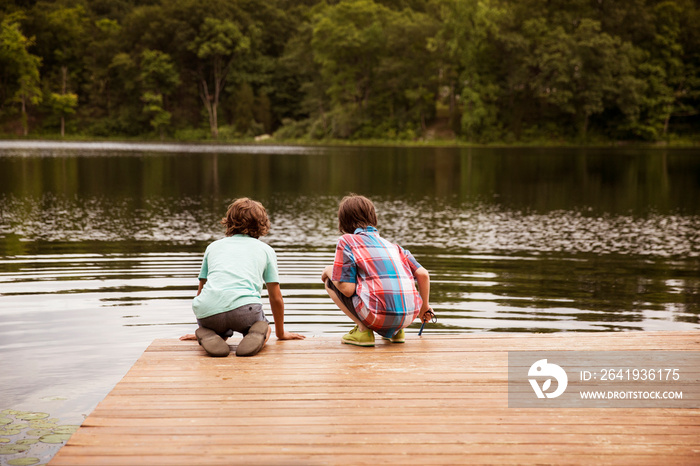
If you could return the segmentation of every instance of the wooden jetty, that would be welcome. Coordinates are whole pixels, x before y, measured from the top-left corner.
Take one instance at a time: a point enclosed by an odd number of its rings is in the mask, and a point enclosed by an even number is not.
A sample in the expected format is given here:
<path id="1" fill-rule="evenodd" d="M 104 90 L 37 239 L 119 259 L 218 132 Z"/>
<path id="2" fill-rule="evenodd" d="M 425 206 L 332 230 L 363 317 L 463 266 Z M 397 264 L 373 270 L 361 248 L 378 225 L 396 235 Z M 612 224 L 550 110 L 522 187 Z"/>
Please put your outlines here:
<path id="1" fill-rule="evenodd" d="M 625 350 L 700 351 L 700 332 L 622 332 L 602 333 L 422 335 L 407 334 L 406 344 L 393 344 L 378 339 L 375 348 L 358 348 L 340 344 L 339 337 L 310 337 L 303 341 L 272 341 L 259 355 L 251 358 L 209 358 L 194 341 L 155 340 L 123 378 L 51 461 L 51 465 L 209 465 L 258 464 L 287 465 L 346 464 L 604 464 L 643 465 L 700 464 L 700 409 L 626 408 L 508 409 L 508 351 L 571 350 Z"/>

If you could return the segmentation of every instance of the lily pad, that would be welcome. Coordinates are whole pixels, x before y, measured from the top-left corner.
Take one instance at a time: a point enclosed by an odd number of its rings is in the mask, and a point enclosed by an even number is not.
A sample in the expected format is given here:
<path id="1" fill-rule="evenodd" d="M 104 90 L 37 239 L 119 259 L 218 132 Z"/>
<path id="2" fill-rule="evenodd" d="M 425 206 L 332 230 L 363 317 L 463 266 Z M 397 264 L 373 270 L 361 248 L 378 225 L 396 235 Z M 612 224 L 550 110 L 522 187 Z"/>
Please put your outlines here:
<path id="1" fill-rule="evenodd" d="M 45 419 L 49 417 L 49 413 L 33 412 L 28 412 L 16 415 L 16 418 L 22 420 L 28 420 L 26 421 Z"/>
<path id="2" fill-rule="evenodd" d="M 33 428 L 40 429 L 53 429 L 55 426 L 55 424 L 39 421 L 30 421 L 29 427 Z"/>
<path id="3" fill-rule="evenodd" d="M 9 418 L 3 417 L 4 418 L 0 418 L 0 425 L 5 425 L 13 423 L 13 420 Z"/>
<path id="4" fill-rule="evenodd" d="M 4 445 L 0 445 L 0 455 L 8 455 L 20 453 L 27 451 L 30 447 L 29 446 L 12 444 L 6 444 Z"/>
<path id="5" fill-rule="evenodd" d="M 39 438 L 39 441 L 43 443 L 55 444 L 62 443 L 66 442 L 71 436 L 71 434 L 48 434 L 50 435 L 45 435 Z"/>
<path id="6" fill-rule="evenodd" d="M 22 431 L 22 429 L 0 429 L 0 435 L 4 435 L 11 436 L 20 434 Z"/>
<path id="7" fill-rule="evenodd" d="M 7 463 L 8 465 L 13 466 L 31 466 L 36 464 L 39 463 L 40 459 L 35 457 L 24 457 L 26 458 L 21 458 L 10 460 Z"/>
<path id="8" fill-rule="evenodd" d="M 4 409 L 6 410 L 0 411 L 0 414 L 9 415 L 14 415 L 18 413 L 16 410 L 8 409 Z"/>
<path id="9" fill-rule="evenodd" d="M 42 437 L 43 436 L 48 435 L 53 433 L 53 429 L 34 429 L 26 431 L 28 432 L 25 433 L 30 436 Z"/>
<path id="10" fill-rule="evenodd" d="M 4 438 L 0 438 L 0 443 L 10 443 L 11 441 L 11 439 Z"/>
<path id="11" fill-rule="evenodd" d="M 42 419 L 38 420 L 32 420 L 28 421 L 28 423 L 31 427 L 40 428 L 53 428 L 57 424 L 57 420 L 55 419 Z"/>
<path id="12" fill-rule="evenodd" d="M 25 445 L 31 445 L 35 444 L 39 442 L 39 440 L 35 439 L 20 439 L 15 442 L 16 444 Z"/>
<path id="13" fill-rule="evenodd" d="M 53 433 L 60 434 L 72 434 L 76 432 L 79 428 L 81 426 L 77 425 L 60 425 L 53 429 Z"/>
<path id="14" fill-rule="evenodd" d="M 42 401 L 61 401 L 66 400 L 69 398 L 58 396 L 49 396 L 41 398 Z"/>
<path id="15" fill-rule="evenodd" d="M 29 424 L 23 423 L 14 423 L 4 426 L 4 429 L 14 430 L 28 428 L 29 426 Z"/>

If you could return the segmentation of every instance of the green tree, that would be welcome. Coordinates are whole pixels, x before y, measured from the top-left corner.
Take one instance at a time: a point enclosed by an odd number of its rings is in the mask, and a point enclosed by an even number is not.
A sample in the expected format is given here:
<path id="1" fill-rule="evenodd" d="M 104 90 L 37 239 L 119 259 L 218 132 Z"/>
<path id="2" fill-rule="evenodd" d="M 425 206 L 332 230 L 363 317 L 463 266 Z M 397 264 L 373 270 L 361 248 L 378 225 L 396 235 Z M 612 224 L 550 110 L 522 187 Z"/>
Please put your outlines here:
<path id="1" fill-rule="evenodd" d="M 309 25 L 299 28 L 303 35 L 295 37 L 285 59 L 293 58 L 308 80 L 301 86 L 305 94 L 304 103 L 312 121 L 309 131 L 315 135 L 332 135 L 338 137 L 415 137 L 415 130 L 425 130 L 429 121 L 435 116 L 435 105 L 440 71 L 437 63 L 435 50 L 429 46 L 429 39 L 437 33 L 438 21 L 427 14 L 406 8 L 395 10 L 371 0 L 347 0 L 332 6 L 318 5 L 310 16 Z"/>
<path id="2" fill-rule="evenodd" d="M 683 114 L 694 111 L 684 98 L 692 90 L 693 82 L 697 83 L 699 79 L 695 70 L 690 64 L 690 60 L 684 60 L 687 53 L 683 45 L 683 19 L 692 16 L 693 8 L 689 2 L 663 1 L 653 7 L 654 27 L 653 39 L 647 50 L 647 59 L 643 65 L 648 85 L 643 117 L 647 124 L 652 137 L 659 136 L 667 137 L 671 118 L 675 114 Z"/>
<path id="3" fill-rule="evenodd" d="M 84 91 L 87 99 L 80 106 L 85 109 L 85 113 L 91 117 L 91 124 L 88 129 L 97 135 L 107 135 L 117 130 L 115 121 L 122 108 L 128 101 L 123 100 L 129 96 L 122 92 L 125 87 L 124 83 L 120 82 L 113 64 L 114 58 L 122 50 L 123 40 L 123 27 L 115 20 L 104 18 L 95 21 L 92 33 L 92 40 L 89 54 L 85 58 L 85 72 L 91 78 L 85 82 Z"/>
<path id="4" fill-rule="evenodd" d="M 24 136 L 28 135 L 28 105 L 38 105 L 42 100 L 42 94 L 40 86 L 40 76 L 39 69 L 41 65 L 41 58 L 30 53 L 28 49 L 34 43 L 34 39 L 25 37 L 22 32 L 19 22 L 24 15 L 9 15 L 0 24 L 0 61 L 9 65 L 8 69 L 14 71 L 14 76 L 16 80 L 16 87 L 11 100 L 20 104 L 21 120 Z"/>
<path id="5" fill-rule="evenodd" d="M 586 139 L 590 116 L 604 111 L 606 99 L 618 92 L 620 83 L 629 77 L 630 67 L 620 65 L 626 59 L 619 39 L 600 32 L 600 23 L 590 19 L 583 19 L 573 32 L 569 34 L 562 26 L 554 27 L 541 20 L 533 20 L 526 23 L 525 29 L 537 42 L 526 63 L 533 72 L 529 80 L 529 87 L 535 97 L 557 108 L 563 113 L 573 115 L 581 137 Z M 627 75 L 620 76 L 621 71 Z"/>
<path id="6" fill-rule="evenodd" d="M 272 104 L 268 95 L 260 91 L 256 97 L 253 108 L 253 112 L 256 123 L 257 122 L 261 125 L 264 132 L 268 134 L 272 132 L 273 126 Z"/>
<path id="7" fill-rule="evenodd" d="M 140 73 L 139 78 L 144 89 L 152 91 L 164 95 L 168 95 L 180 85 L 180 77 L 172 59 L 169 54 L 158 50 L 145 49 L 141 54 L 140 69 Z"/>
<path id="8" fill-rule="evenodd" d="M 311 46 L 313 31 L 312 19 L 319 10 L 325 8 L 324 4 L 307 11 L 296 31 L 287 42 L 283 53 L 278 62 L 278 81 L 283 82 L 281 86 L 282 91 L 277 93 L 276 98 L 278 106 L 282 106 L 281 114 L 283 126 L 280 133 L 291 138 L 298 138 L 309 135 L 320 138 L 329 135 L 331 126 L 328 113 L 331 107 L 330 99 L 326 92 L 326 82 L 321 73 L 321 66 L 314 58 L 314 52 Z"/>
<path id="9" fill-rule="evenodd" d="M 235 61 L 240 55 L 249 51 L 251 46 L 251 40 L 243 34 L 240 27 L 233 21 L 207 17 L 199 29 L 198 33 L 190 47 L 195 53 L 198 59 L 197 69 L 200 97 L 208 114 L 211 134 L 213 138 L 218 138 L 218 107 L 222 91 L 231 68 Z"/>
<path id="10" fill-rule="evenodd" d="M 79 76 L 84 68 L 84 58 L 86 46 L 88 40 L 89 20 L 85 6 L 79 3 L 67 6 L 60 2 L 39 1 L 32 10 L 37 37 L 37 50 L 44 59 L 43 64 L 45 87 L 49 89 L 49 105 L 53 113 L 59 117 L 61 136 L 65 136 L 65 119 L 66 115 L 75 113 L 78 100 L 76 92 L 79 86 Z M 57 97 L 53 94 L 61 96 L 67 97 Z"/>
<path id="11" fill-rule="evenodd" d="M 505 131 L 519 140 L 524 131 L 546 129 L 548 134 L 565 133 L 587 140 L 592 117 L 602 115 L 608 109 L 615 109 L 628 119 L 634 117 L 639 105 L 640 82 L 635 73 L 637 51 L 633 45 L 601 30 L 601 22 L 592 18 L 594 12 L 587 3 L 580 0 L 562 3 L 544 3 L 533 0 L 525 0 L 512 10 L 506 10 L 499 23 L 499 34 L 494 37 L 494 54 L 501 62 L 493 68 L 498 71 L 492 81 L 499 86 L 498 106 L 506 126 Z"/>
<path id="12" fill-rule="evenodd" d="M 426 14 L 404 9 L 387 13 L 385 21 L 386 50 L 377 67 L 371 107 L 373 126 L 382 127 L 381 122 L 392 127 L 400 134 L 412 135 L 414 128 L 425 133 L 429 121 L 434 118 L 441 71 L 436 51 L 429 46 L 438 29 L 438 22 Z M 386 137 L 386 133 L 377 136 Z"/>
<path id="13" fill-rule="evenodd" d="M 234 115 L 233 124 L 237 131 L 244 134 L 248 133 L 250 130 L 254 121 L 255 96 L 252 88 L 249 84 L 244 82 L 234 93 L 233 98 L 234 105 L 233 114 Z"/>
<path id="14" fill-rule="evenodd" d="M 74 93 L 66 93 L 65 90 L 62 94 L 56 93 L 50 93 L 49 103 L 54 113 L 60 117 L 61 124 L 60 131 L 61 137 L 65 137 L 65 116 L 74 114 L 78 103 L 78 95 Z"/>
<path id="15" fill-rule="evenodd" d="M 385 23 L 388 9 L 369 0 L 347 0 L 324 9 L 315 16 L 311 43 L 314 59 L 320 66 L 321 75 L 326 84 L 324 87 L 332 105 L 332 116 L 333 134 L 342 137 L 349 137 L 364 121 L 376 71 L 386 46 Z"/>
<path id="16" fill-rule="evenodd" d="M 160 134 L 162 140 L 164 137 L 165 128 L 170 125 L 171 117 L 171 113 L 164 109 L 163 98 L 162 94 L 147 91 L 143 93 L 141 98 L 144 104 L 144 113 L 149 116 L 149 121 L 154 130 Z"/>
<path id="17" fill-rule="evenodd" d="M 498 125 L 498 102 L 500 90 L 496 71 L 500 65 L 497 50 L 493 49 L 494 36 L 498 35 L 497 22 L 501 20 L 504 12 L 490 1 L 466 2 L 458 0 L 444 0 L 439 2 L 436 14 L 441 26 L 430 42 L 430 47 L 435 50 L 439 63 L 442 93 L 447 96 L 450 122 L 453 129 L 470 139 L 478 139 L 492 128 Z"/>
<path id="18" fill-rule="evenodd" d="M 150 118 L 150 124 L 160 135 L 162 140 L 165 135 L 165 129 L 170 123 L 172 114 L 164 109 L 166 104 L 165 100 L 180 83 L 179 75 L 170 56 L 166 53 L 156 50 L 145 49 L 141 54 L 139 79 L 141 83 L 142 93 L 142 100 L 144 104 L 144 111 Z"/>

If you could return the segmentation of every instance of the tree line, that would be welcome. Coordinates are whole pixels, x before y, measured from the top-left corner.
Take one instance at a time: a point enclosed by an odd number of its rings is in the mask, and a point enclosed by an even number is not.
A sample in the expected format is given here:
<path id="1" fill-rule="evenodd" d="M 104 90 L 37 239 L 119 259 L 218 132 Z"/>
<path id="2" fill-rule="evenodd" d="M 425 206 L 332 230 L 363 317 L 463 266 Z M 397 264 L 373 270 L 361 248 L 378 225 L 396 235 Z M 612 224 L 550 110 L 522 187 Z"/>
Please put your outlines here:
<path id="1" fill-rule="evenodd" d="M 630 140 L 653 141 L 699 134 L 700 115 L 700 5 L 691 0 L 87 0 L 5 0 L 0 9 L 0 134 L 71 134 L 99 137 L 245 138 L 271 133 L 281 139 L 414 139 L 438 136 L 476 142 Z"/>

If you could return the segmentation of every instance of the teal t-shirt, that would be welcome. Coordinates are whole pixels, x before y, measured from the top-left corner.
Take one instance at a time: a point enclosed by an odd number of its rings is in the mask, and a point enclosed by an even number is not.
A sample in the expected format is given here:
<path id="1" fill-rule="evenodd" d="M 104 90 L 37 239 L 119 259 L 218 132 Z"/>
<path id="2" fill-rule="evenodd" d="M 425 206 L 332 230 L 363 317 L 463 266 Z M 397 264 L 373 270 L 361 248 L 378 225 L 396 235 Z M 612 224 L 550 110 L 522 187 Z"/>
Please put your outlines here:
<path id="1" fill-rule="evenodd" d="M 237 234 L 213 242 L 206 248 L 199 277 L 207 280 L 199 296 L 195 297 L 192 305 L 195 316 L 200 319 L 231 310 L 247 304 L 262 303 L 261 294 L 264 283 L 279 283 L 276 255 L 272 247 L 259 240 L 243 234 Z"/>

